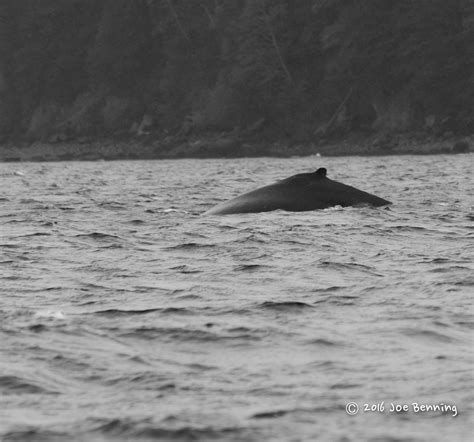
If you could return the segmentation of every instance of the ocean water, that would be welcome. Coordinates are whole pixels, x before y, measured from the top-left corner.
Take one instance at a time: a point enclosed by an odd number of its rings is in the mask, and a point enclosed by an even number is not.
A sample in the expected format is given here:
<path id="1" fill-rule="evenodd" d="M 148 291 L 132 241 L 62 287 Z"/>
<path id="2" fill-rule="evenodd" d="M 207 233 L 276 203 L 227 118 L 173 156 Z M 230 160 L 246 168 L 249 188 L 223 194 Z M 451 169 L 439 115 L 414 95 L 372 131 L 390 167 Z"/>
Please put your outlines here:
<path id="1" fill-rule="evenodd" d="M 471 441 L 474 410 L 473 370 L 474 202 L 472 154 L 452 156 L 428 156 L 319 158 L 36 163 L 0 163 L 0 441 L 210 441 Z M 205 217 L 200 214 L 218 202 L 293 174 L 311 171 L 326 166 L 329 177 L 393 201 L 391 208 L 340 208 L 298 213 L 281 212 Z"/>

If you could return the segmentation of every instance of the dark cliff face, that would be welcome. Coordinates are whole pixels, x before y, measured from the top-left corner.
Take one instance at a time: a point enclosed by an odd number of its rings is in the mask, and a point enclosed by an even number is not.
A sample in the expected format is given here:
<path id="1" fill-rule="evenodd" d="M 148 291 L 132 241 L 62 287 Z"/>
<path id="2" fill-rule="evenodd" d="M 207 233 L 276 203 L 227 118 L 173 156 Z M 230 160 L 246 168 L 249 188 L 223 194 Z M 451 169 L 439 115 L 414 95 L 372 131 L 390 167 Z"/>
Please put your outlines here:
<path id="1" fill-rule="evenodd" d="M 444 0 L 410 1 L 367 0 L 362 4 L 344 0 L 317 1 L 311 0 L 194 1 L 174 0 L 3 0 L 0 5 L 0 136 L 32 140 L 58 138 L 64 140 L 87 136 L 181 133 L 186 134 L 204 131 L 250 130 L 264 139 L 292 138 L 301 142 L 353 131 L 394 131 L 425 128 L 431 131 L 474 133 L 472 110 L 474 101 L 474 7 L 470 1 L 448 2 Z"/>

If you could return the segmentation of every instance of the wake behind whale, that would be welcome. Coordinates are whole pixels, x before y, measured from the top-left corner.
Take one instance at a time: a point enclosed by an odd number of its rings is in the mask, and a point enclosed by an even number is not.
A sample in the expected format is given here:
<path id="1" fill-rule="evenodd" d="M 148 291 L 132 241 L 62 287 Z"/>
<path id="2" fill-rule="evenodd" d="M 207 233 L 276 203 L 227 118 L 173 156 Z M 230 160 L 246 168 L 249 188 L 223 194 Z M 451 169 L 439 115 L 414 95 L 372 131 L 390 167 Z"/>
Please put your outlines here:
<path id="1" fill-rule="evenodd" d="M 344 207 L 367 204 L 374 206 L 388 205 L 392 203 L 379 197 L 344 184 L 327 178 L 327 172 L 325 168 L 319 168 L 316 172 L 299 174 L 287 178 L 270 185 L 259 188 L 217 205 L 203 214 L 208 215 L 220 215 L 242 213 L 254 213 L 278 210 L 293 211 L 308 211 L 322 209 L 339 205 Z"/>

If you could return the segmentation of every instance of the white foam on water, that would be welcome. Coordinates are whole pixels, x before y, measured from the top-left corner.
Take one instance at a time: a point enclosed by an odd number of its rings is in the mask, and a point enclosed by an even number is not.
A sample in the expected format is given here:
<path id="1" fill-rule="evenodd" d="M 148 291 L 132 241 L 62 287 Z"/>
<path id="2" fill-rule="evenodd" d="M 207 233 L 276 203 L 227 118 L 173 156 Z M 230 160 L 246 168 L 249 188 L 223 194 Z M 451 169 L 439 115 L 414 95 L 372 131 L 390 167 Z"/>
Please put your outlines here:
<path id="1" fill-rule="evenodd" d="M 64 320 L 67 318 L 66 317 L 63 312 L 59 311 L 51 310 L 43 310 L 36 312 L 34 315 L 35 318 L 48 318 L 60 320 Z"/>

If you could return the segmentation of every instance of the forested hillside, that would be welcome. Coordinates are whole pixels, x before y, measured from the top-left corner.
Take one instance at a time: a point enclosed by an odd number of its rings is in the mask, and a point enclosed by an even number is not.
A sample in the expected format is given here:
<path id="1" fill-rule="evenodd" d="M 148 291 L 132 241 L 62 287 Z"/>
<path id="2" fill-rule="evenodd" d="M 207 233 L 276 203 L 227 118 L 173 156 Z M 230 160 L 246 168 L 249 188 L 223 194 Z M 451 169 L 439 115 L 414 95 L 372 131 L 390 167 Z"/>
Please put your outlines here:
<path id="1" fill-rule="evenodd" d="M 271 140 L 290 138 L 300 142 L 352 132 L 427 130 L 471 135 L 474 131 L 474 0 L 40 0 L 1 0 L 0 5 L 0 140 L 74 140 L 82 137 L 137 136 L 145 133 L 154 138 L 177 133 L 189 135 L 213 131 L 241 131 Z"/>

